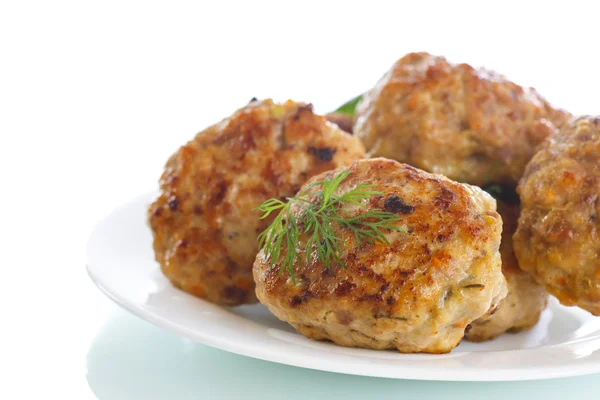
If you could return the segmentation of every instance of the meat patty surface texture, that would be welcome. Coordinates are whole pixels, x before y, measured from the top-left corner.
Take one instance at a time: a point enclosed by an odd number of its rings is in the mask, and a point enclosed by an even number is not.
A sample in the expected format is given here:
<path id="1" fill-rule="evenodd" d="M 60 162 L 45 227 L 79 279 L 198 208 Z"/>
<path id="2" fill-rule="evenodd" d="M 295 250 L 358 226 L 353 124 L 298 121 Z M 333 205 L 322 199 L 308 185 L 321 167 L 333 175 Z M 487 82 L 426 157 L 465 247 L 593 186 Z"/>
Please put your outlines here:
<path id="1" fill-rule="evenodd" d="M 223 305 L 234 305 L 256 302 L 252 270 L 252 266 L 258 250 L 257 236 L 268 226 L 270 220 L 259 220 L 260 213 L 255 210 L 266 199 L 292 197 L 304 182 L 313 175 L 347 164 L 364 157 L 364 148 L 358 139 L 345 133 L 322 117 L 313 113 L 312 106 L 291 101 L 281 104 L 266 100 L 252 102 L 229 117 L 199 133 L 194 139 L 179 149 L 168 161 L 160 181 L 160 195 L 148 210 L 149 223 L 153 233 L 155 255 L 163 272 L 174 285 L 201 298 Z"/>
<path id="2" fill-rule="evenodd" d="M 444 174 L 451 179 L 481 186 L 494 183 L 515 187 L 537 146 L 547 137 L 557 132 L 559 127 L 568 119 L 569 114 L 554 108 L 532 88 L 524 88 L 491 71 L 474 68 L 466 64 L 451 64 L 445 58 L 424 53 L 411 53 L 398 60 L 371 90 L 364 94 L 357 107 L 353 133 L 362 140 L 369 154 L 394 159 L 434 173 Z"/>
<path id="3" fill-rule="evenodd" d="M 600 314 L 600 117 L 584 116 L 572 120 L 564 126 L 560 133 L 546 141 L 528 165 L 518 187 L 522 208 L 517 230 L 514 236 L 514 247 L 521 268 L 531 273 L 538 282 L 546 286 L 547 290 L 559 299 L 562 304 L 570 306 L 576 305 L 596 315 Z"/>
<path id="4" fill-rule="evenodd" d="M 479 188 L 454 182 L 442 176 L 430 174 L 405 164 L 382 158 L 355 161 L 351 165 L 313 177 L 303 189 L 309 191 L 305 198 L 317 205 L 319 187 L 309 184 L 331 178 L 346 170 L 352 171 L 341 183 L 335 194 L 339 196 L 352 190 L 362 183 L 373 184 L 372 190 L 383 193 L 362 200 L 362 207 L 343 202 L 338 210 L 339 215 L 353 217 L 370 210 L 379 209 L 394 213 L 402 219 L 393 223 L 405 229 L 406 233 L 388 230 L 384 233 L 389 243 L 358 244 L 354 235 L 347 227 L 335 226 L 334 231 L 339 240 L 341 259 L 346 268 L 334 263 L 329 269 L 320 262 L 315 248 L 294 263 L 295 283 L 288 273 L 279 271 L 286 254 L 285 247 L 271 269 L 264 249 L 258 254 L 253 268 L 257 297 L 278 318 L 289 323 L 307 337 L 319 340 L 330 340 L 340 345 L 377 349 L 396 349 L 402 352 L 446 353 L 452 350 L 463 338 L 466 326 L 498 304 L 506 296 L 506 282 L 502 274 L 499 249 L 502 225 L 494 199 Z M 298 248 L 303 250 L 309 235 L 300 233 Z M 300 218 L 303 212 L 300 206 L 292 205 L 291 214 Z"/>
<path id="5" fill-rule="evenodd" d="M 506 332 L 515 332 L 532 328 L 539 320 L 541 313 L 547 305 L 548 294 L 543 285 L 538 284 L 529 273 L 522 271 L 519 267 L 514 253 L 512 237 L 516 229 L 519 212 L 519 203 L 511 200 L 502 200 L 497 197 L 497 209 L 503 220 L 503 228 L 500 249 L 502 261 L 502 271 L 507 281 L 508 287 L 508 295 L 489 316 L 485 316 L 473 322 L 465 336 L 469 341 L 479 342 L 493 339 Z"/>

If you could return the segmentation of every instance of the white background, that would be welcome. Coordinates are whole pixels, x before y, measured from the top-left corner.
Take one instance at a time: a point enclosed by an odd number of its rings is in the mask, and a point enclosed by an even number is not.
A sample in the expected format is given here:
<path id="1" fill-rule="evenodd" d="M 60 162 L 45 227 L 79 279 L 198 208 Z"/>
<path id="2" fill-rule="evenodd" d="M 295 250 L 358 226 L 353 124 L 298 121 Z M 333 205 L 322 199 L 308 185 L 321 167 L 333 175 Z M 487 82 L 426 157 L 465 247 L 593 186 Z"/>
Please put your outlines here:
<path id="1" fill-rule="evenodd" d="M 354 2 L 172 2 L 140 1 L 0 2 L 0 235 L 1 263 L 0 296 L 2 315 L 0 362 L 3 368 L 0 398 L 93 398 L 86 379 L 86 357 L 91 342 L 106 322 L 115 326 L 115 307 L 92 286 L 85 274 L 85 243 L 93 224 L 121 202 L 154 188 L 166 158 L 193 134 L 245 104 L 252 97 L 311 101 L 323 113 L 372 86 L 393 61 L 409 51 L 426 51 L 447 56 L 450 60 L 495 69 L 522 85 L 533 86 L 553 103 L 575 113 L 600 113 L 600 7 L 593 1 L 543 2 L 389 2 L 371 1 Z"/>

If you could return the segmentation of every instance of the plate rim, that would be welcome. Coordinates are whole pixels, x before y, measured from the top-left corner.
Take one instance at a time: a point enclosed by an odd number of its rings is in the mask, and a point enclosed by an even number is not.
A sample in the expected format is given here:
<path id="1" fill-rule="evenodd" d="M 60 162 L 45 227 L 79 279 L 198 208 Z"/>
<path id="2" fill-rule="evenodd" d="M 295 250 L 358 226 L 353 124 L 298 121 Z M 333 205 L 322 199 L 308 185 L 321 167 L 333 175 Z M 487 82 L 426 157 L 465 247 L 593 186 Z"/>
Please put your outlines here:
<path id="1" fill-rule="evenodd" d="M 465 373 L 443 372 L 438 369 L 433 369 L 424 374 L 422 368 L 411 370 L 410 362 L 405 366 L 388 366 L 389 372 L 381 368 L 364 368 L 360 372 L 354 369 L 342 368 L 339 363 L 321 359 L 316 363 L 307 356 L 296 354 L 292 357 L 263 347 L 259 349 L 246 343 L 242 344 L 199 331 L 193 331 L 181 325 L 150 311 L 124 296 L 112 287 L 99 275 L 94 272 L 96 268 L 89 253 L 101 226 L 107 223 L 115 214 L 151 197 L 157 192 L 153 191 L 136 197 L 114 208 L 95 224 L 89 236 L 86 247 L 86 268 L 88 275 L 100 291 L 122 308 L 156 326 L 173 332 L 190 340 L 231 353 L 276 363 L 309 369 L 353 375 L 394 379 L 404 379 L 430 381 L 460 381 L 485 382 L 543 380 L 600 373 L 600 361 L 564 367 L 558 366 L 549 366 L 541 368 L 526 368 L 512 367 L 498 375 L 497 370 L 482 368 L 488 374 L 482 374 L 482 369 L 471 367 L 462 369 Z M 508 353 L 534 351 L 543 347 L 526 349 L 499 350 L 494 352 Z M 175 288 L 171 288 L 196 301 L 207 302 Z M 566 343 L 544 346 L 548 348 L 557 347 L 570 343 Z M 597 338 L 585 338 L 580 340 L 593 340 Z M 463 352 L 463 354 L 470 354 L 474 352 Z"/>

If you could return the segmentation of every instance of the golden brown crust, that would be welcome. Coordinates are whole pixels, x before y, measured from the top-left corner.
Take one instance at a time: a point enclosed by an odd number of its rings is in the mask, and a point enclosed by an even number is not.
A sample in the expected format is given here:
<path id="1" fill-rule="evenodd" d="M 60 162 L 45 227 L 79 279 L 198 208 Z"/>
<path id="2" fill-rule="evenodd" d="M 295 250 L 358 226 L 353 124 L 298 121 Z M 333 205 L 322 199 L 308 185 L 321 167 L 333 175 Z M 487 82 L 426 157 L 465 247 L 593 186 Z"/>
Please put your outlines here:
<path id="1" fill-rule="evenodd" d="M 600 117 L 584 116 L 573 120 L 564 126 L 560 133 L 546 142 L 528 165 L 518 187 L 522 205 L 522 210 L 514 240 L 515 251 L 521 268 L 529 272 L 565 305 L 576 305 L 596 315 L 600 315 L 600 123 Z"/>
<path id="2" fill-rule="evenodd" d="M 525 272 L 520 269 L 514 253 L 512 236 L 516 230 L 520 207 L 518 203 L 512 203 L 497 199 L 497 207 L 503 221 L 502 240 L 500 246 L 500 250 L 502 261 L 502 271 L 507 281 L 508 287 L 507 297 L 501 301 L 491 315 L 483 317 L 473 322 L 464 337 L 470 341 L 479 342 L 493 339 L 506 332 L 515 332 L 532 328 L 538 321 L 542 312 L 547 304 L 548 295 L 543 285 L 538 284 L 529 273 Z"/>
<path id="3" fill-rule="evenodd" d="M 537 146 L 547 137 L 557 132 L 557 127 L 565 122 L 570 114 L 553 108 L 533 89 L 520 87 L 494 72 L 481 69 L 477 70 L 466 64 L 452 65 L 444 58 L 422 53 L 411 53 L 400 59 L 375 87 L 364 95 L 358 106 L 354 134 L 362 139 L 369 153 L 405 162 L 431 172 L 443 174 L 452 179 L 481 186 L 490 183 L 498 183 L 514 187 Z"/>
<path id="4" fill-rule="evenodd" d="M 149 222 L 154 234 L 154 250 L 163 272 L 175 285 L 190 293 L 216 303 L 232 305 L 256 302 L 251 269 L 257 251 L 257 235 L 268 226 L 269 220 L 259 220 L 260 213 L 252 211 L 268 198 L 292 196 L 310 176 L 347 164 L 364 156 L 364 149 L 359 140 L 346 134 L 314 113 L 311 106 L 290 101 L 280 105 L 266 100 L 252 102 L 229 117 L 199 133 L 194 139 L 179 149 L 169 160 L 160 181 L 161 194 L 149 209 Z"/>
<path id="5" fill-rule="evenodd" d="M 406 228 L 409 234 L 392 231 L 385 234 L 391 245 L 379 244 L 359 246 L 351 232 L 337 226 L 335 234 L 342 239 L 341 252 L 347 269 L 337 266 L 326 270 L 313 252 L 307 265 L 295 263 L 296 285 L 286 273 L 280 275 L 277 268 L 269 269 L 263 250 L 258 254 L 254 266 L 257 297 L 279 318 L 288 322 L 306 336 L 316 339 L 329 339 L 341 345 L 382 349 L 395 348 L 402 352 L 444 353 L 454 348 L 461 341 L 466 326 L 500 301 L 506 295 L 506 284 L 501 272 L 499 248 L 502 221 L 496 212 L 494 199 L 479 189 L 452 181 L 391 160 L 378 158 L 354 162 L 349 167 L 327 172 L 313 178 L 309 182 L 331 177 L 346 169 L 353 171 L 340 185 L 338 193 L 345 193 L 363 181 L 371 184 L 384 194 L 364 201 L 366 209 L 345 204 L 340 212 L 352 215 L 376 208 L 398 213 L 402 219 L 397 224 Z M 303 248 L 307 237 L 300 237 L 299 248 Z M 293 206 L 292 211 L 297 215 L 301 211 Z"/>

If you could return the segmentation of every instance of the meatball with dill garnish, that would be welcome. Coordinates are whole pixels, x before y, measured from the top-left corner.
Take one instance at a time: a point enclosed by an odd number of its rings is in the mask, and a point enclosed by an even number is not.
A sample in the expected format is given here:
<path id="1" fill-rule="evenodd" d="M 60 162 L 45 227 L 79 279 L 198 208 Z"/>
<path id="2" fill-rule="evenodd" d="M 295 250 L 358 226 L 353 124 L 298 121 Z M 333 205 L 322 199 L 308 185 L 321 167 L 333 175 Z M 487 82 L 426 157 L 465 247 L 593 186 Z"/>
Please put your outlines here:
<path id="1" fill-rule="evenodd" d="M 253 101 L 229 117 L 197 134 L 194 139 L 179 149 L 168 161 L 160 181 L 161 193 L 148 211 L 150 226 L 153 232 L 155 256 L 163 272 L 174 285 L 196 296 L 218 304 L 233 305 L 256 302 L 251 268 L 257 253 L 257 237 L 269 224 L 270 220 L 258 220 L 255 208 L 270 197 L 281 198 L 294 195 L 307 179 L 316 174 L 347 164 L 364 156 L 364 149 L 359 140 L 347 134 L 314 113 L 311 105 L 289 101 L 279 105 L 270 100 Z"/>
<path id="2" fill-rule="evenodd" d="M 260 209 L 266 214 L 279 213 L 272 224 L 261 236 L 263 247 L 253 264 L 257 297 L 271 312 L 309 338 L 332 341 L 339 345 L 377 349 L 396 349 L 401 352 L 447 353 L 459 344 L 469 324 L 497 305 L 506 296 L 506 282 L 502 274 L 499 250 L 502 220 L 495 210 L 495 200 L 479 188 L 455 182 L 388 159 L 376 158 L 356 162 L 312 178 L 295 197 L 286 202 L 276 199 L 265 202 Z"/>

